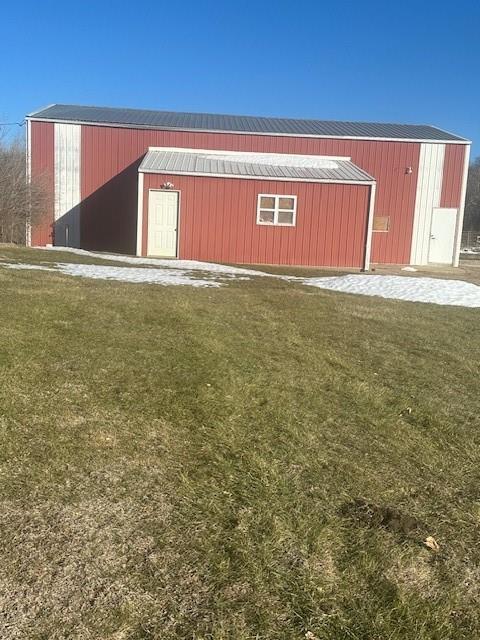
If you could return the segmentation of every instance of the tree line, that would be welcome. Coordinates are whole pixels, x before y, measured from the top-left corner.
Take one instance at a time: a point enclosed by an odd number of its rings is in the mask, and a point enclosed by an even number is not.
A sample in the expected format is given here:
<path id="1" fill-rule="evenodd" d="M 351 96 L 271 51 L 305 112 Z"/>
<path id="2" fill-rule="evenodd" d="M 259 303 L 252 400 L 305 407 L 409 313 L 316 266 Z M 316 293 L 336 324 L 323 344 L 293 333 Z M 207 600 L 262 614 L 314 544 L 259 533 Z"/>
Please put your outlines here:
<path id="1" fill-rule="evenodd" d="M 43 177 L 39 176 L 30 185 L 27 179 L 27 162 L 24 142 L 19 138 L 12 140 L 7 138 L 6 133 L 0 129 L 0 243 L 26 244 L 28 226 L 30 222 L 34 223 L 46 213 L 47 193 Z"/>
<path id="2" fill-rule="evenodd" d="M 480 157 L 478 157 L 470 164 L 467 186 L 464 223 L 464 231 L 475 231 L 480 233 Z"/>

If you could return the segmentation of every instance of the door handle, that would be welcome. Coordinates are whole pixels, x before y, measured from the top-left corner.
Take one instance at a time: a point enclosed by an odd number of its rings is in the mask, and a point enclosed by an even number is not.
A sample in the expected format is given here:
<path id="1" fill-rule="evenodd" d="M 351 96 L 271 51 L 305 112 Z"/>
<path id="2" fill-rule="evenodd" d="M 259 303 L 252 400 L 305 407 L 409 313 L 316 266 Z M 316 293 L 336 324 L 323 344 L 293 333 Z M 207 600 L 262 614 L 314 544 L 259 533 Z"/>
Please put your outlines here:
<path id="1" fill-rule="evenodd" d="M 431 239 L 435 239 L 435 237 L 432 233 L 430 236 Z"/>

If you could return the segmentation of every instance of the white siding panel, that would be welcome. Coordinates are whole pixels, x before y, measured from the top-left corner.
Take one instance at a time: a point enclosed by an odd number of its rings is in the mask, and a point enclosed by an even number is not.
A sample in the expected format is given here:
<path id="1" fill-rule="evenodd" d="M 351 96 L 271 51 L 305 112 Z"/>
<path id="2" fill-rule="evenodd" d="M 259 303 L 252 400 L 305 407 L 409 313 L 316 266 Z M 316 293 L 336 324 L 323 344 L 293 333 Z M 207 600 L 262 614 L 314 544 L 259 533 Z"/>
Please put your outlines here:
<path id="1" fill-rule="evenodd" d="M 26 145 L 26 175 L 27 183 L 30 187 L 31 183 L 31 167 L 32 163 L 31 146 L 31 121 L 27 118 Z M 28 205 L 29 209 L 27 217 L 26 226 L 26 246 L 31 246 L 31 201 L 29 197 L 29 201 Z"/>
<path id="2" fill-rule="evenodd" d="M 428 264 L 429 246 L 433 209 L 440 206 L 445 148 L 445 144 L 435 144 L 425 143 L 421 145 L 414 217 L 410 264 L 423 265 Z"/>
<path id="3" fill-rule="evenodd" d="M 144 186 L 144 174 L 139 172 L 138 177 L 138 194 L 137 217 L 137 237 L 136 252 L 137 256 L 142 256 L 143 227 L 143 208 Z"/>
<path id="4" fill-rule="evenodd" d="M 55 245 L 80 247 L 80 176 L 81 140 L 81 125 L 59 123 L 55 123 L 54 128 L 55 170 Z"/>

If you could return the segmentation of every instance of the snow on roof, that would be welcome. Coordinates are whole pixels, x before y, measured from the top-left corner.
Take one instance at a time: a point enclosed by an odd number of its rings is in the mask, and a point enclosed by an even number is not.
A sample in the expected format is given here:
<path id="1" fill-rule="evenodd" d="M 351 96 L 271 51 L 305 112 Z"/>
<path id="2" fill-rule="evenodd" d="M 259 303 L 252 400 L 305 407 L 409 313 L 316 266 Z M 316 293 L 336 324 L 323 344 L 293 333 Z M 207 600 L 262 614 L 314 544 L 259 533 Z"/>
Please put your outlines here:
<path id="1" fill-rule="evenodd" d="M 215 150 L 202 150 L 159 147 L 161 148 L 150 148 L 140 166 L 139 171 L 145 173 L 153 173 L 197 175 L 301 181 L 310 182 L 373 183 L 375 179 L 347 158 L 340 157 L 236 152 L 226 152 Z"/>

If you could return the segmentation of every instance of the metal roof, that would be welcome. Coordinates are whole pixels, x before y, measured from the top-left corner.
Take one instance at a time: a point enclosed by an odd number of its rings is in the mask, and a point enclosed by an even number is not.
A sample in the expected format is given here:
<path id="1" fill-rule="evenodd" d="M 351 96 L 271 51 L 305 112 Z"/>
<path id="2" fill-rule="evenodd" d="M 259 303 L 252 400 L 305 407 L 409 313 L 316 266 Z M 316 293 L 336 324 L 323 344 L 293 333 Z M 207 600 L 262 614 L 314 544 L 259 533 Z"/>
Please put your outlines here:
<path id="1" fill-rule="evenodd" d="M 375 139 L 442 141 L 456 141 L 467 142 L 466 139 L 429 125 L 399 124 L 295 119 L 196 113 L 185 113 L 134 109 L 54 104 L 28 115 L 30 118 L 58 121 L 81 122 L 97 124 L 108 124 L 117 126 L 179 130 L 191 130 L 245 133 L 261 135 L 271 135 Z"/>
<path id="2" fill-rule="evenodd" d="M 373 183 L 375 179 L 348 159 L 328 156 L 314 156 L 260 153 L 226 152 L 211 150 L 203 150 L 168 148 L 150 148 L 140 166 L 139 171 L 145 173 L 154 173 L 177 174 L 282 180 L 285 181 L 359 183 L 357 182 Z"/>

